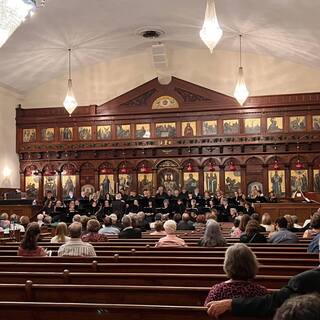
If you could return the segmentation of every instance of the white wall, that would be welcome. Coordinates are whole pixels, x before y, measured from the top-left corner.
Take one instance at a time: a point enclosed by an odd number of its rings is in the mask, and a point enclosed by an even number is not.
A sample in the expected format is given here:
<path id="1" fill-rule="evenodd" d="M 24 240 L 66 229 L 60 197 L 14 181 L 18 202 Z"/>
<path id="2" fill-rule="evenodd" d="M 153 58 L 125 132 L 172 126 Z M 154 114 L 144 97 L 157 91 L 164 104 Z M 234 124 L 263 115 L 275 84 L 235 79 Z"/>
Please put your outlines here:
<path id="1" fill-rule="evenodd" d="M 0 188 L 4 188 L 8 187 L 13 188 L 20 188 L 19 171 L 19 164 L 18 157 L 16 153 L 16 141 L 15 118 L 15 109 L 18 104 L 21 103 L 21 97 L 18 95 L 6 89 L 0 88 L 0 133 Z M 11 175 L 7 178 L 4 177 L 3 171 L 6 166 L 11 171 Z"/>
<path id="2" fill-rule="evenodd" d="M 152 64 L 150 51 L 147 50 L 143 53 L 121 58 L 87 67 L 73 72 L 74 88 L 76 97 L 80 105 L 101 104 L 140 85 L 157 76 Z M 243 57 L 246 82 L 251 95 L 279 94 L 305 92 L 320 92 L 320 69 L 296 64 L 271 57 L 252 54 L 247 54 Z M 212 56 L 208 50 L 184 49 L 168 49 L 170 73 L 174 76 L 232 96 L 236 82 L 238 63 L 238 52 L 216 51 Z M 28 107 L 61 106 L 66 92 L 66 76 L 62 76 L 31 90 L 26 96 L 23 105 Z"/>

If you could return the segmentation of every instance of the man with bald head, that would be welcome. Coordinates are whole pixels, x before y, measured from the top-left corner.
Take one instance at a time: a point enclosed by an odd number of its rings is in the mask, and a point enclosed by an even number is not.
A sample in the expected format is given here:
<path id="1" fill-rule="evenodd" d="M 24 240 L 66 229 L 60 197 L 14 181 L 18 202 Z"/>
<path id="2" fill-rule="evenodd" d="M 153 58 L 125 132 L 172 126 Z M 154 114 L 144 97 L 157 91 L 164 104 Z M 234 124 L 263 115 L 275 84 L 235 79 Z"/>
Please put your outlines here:
<path id="1" fill-rule="evenodd" d="M 79 257 L 84 256 L 96 256 L 96 254 L 94 248 L 91 244 L 84 242 L 81 239 L 82 227 L 81 223 L 77 222 L 73 222 L 69 227 L 69 232 L 71 239 L 66 243 L 59 248 L 58 252 L 58 256 L 75 256 Z"/>

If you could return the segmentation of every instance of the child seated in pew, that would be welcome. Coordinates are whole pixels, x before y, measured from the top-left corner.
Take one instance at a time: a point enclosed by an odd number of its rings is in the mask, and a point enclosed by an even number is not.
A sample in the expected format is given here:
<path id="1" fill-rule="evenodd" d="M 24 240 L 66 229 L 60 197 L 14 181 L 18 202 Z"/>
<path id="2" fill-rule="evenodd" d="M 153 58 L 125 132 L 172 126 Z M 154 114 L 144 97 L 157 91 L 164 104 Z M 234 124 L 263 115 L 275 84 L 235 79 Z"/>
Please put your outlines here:
<path id="1" fill-rule="evenodd" d="M 48 255 L 45 249 L 37 244 L 40 234 L 40 227 L 38 223 L 37 222 L 33 222 L 31 223 L 30 223 L 25 233 L 18 250 L 18 256 L 46 256 Z"/>
<path id="2" fill-rule="evenodd" d="M 268 293 L 267 288 L 258 284 L 253 281 L 258 270 L 258 263 L 255 255 L 249 247 L 241 243 L 232 245 L 226 250 L 224 264 L 223 268 L 229 280 L 219 284 L 214 285 L 211 289 L 205 301 L 205 306 L 212 301 L 215 301 L 240 297 L 262 296 Z"/>

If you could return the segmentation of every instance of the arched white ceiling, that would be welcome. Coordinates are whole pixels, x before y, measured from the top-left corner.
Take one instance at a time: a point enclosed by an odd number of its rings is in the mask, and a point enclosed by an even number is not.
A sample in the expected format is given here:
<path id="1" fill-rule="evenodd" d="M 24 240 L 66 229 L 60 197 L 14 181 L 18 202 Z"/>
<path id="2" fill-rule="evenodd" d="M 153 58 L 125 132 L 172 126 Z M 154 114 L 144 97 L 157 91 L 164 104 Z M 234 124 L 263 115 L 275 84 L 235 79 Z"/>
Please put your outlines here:
<path id="1" fill-rule="evenodd" d="M 206 0 L 59 0 L 47 0 L 46 7 L 39 9 L 35 16 L 29 19 L 20 27 L 0 50 L 0 83 L 19 91 L 25 92 L 41 84 L 66 73 L 67 63 L 67 47 L 73 47 L 73 67 L 78 68 L 145 51 L 153 42 L 142 39 L 136 35 L 135 31 L 142 26 L 158 26 L 166 32 L 161 40 L 169 48 L 205 48 L 198 35 L 203 22 Z M 238 50 L 238 35 L 241 31 L 244 35 L 244 51 L 271 56 L 314 67 L 320 67 L 320 0 L 216 0 L 216 4 L 219 21 L 224 31 L 224 35 L 216 50 Z"/>

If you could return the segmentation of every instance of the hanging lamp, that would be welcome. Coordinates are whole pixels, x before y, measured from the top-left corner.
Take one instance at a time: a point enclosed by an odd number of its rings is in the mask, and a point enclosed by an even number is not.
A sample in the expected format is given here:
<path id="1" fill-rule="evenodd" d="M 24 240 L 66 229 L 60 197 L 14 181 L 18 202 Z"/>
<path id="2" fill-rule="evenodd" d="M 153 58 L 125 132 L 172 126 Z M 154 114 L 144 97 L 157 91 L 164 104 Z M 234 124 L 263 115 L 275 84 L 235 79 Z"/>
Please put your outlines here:
<path id="1" fill-rule="evenodd" d="M 234 93 L 234 96 L 241 106 L 242 106 L 248 97 L 249 96 L 249 92 L 246 86 L 245 82 L 243 69 L 242 64 L 242 36 L 240 33 L 239 38 L 240 42 L 239 59 L 239 63 L 238 78 Z"/>
<path id="2" fill-rule="evenodd" d="M 67 94 L 63 103 L 63 105 L 66 110 L 69 114 L 70 117 L 71 115 L 78 105 L 75 97 L 73 91 L 72 85 L 71 68 L 71 49 L 68 49 L 68 73 L 69 71 L 68 85 Z"/>
<path id="3" fill-rule="evenodd" d="M 200 37 L 201 39 L 206 45 L 209 49 L 212 54 L 213 50 L 216 46 L 220 40 L 223 34 L 223 32 L 219 25 L 216 13 L 215 4 L 214 0 L 207 0 L 206 12 L 205 13 L 205 18 L 202 29 L 201 29 L 200 33 Z"/>

